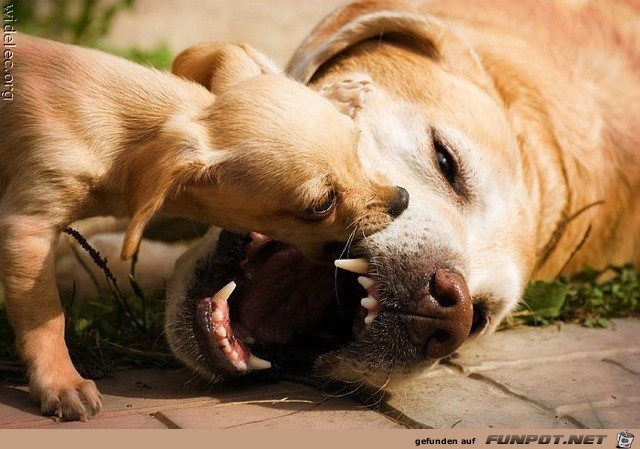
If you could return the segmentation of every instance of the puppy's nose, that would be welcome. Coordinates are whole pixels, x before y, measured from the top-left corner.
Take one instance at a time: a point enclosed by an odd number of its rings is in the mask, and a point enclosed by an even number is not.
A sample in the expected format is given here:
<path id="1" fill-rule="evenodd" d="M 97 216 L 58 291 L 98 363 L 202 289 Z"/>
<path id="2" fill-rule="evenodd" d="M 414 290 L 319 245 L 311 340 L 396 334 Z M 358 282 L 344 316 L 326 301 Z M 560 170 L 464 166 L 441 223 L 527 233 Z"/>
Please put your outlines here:
<path id="1" fill-rule="evenodd" d="M 389 205 L 388 212 L 393 218 L 396 218 L 402 214 L 407 208 L 409 204 L 409 194 L 407 190 L 400 186 L 396 186 L 396 194 L 392 201 L 391 201 Z"/>

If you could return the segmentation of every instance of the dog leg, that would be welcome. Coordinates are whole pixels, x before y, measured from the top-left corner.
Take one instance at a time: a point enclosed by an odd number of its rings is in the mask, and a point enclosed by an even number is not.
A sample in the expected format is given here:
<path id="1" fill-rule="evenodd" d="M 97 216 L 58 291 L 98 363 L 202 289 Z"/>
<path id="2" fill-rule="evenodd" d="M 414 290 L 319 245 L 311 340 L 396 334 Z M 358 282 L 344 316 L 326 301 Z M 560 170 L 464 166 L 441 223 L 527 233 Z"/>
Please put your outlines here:
<path id="1" fill-rule="evenodd" d="M 53 256 L 59 228 L 51 226 L 51 221 L 38 217 L 19 215 L 11 215 L 0 220 L 0 261 L 0 275 L 5 288 L 8 314 L 16 335 L 17 348 L 27 367 L 31 394 L 40 404 L 43 413 L 56 415 L 62 418 L 85 420 L 101 410 L 101 397 L 93 381 L 83 379 L 72 364 L 64 339 L 64 317 L 55 282 Z"/>
<path id="2" fill-rule="evenodd" d="M 368 75 L 360 73 L 355 73 L 350 77 L 341 81 L 324 85 L 318 92 L 331 101 L 338 110 L 349 117 L 354 118 L 358 110 L 365 106 L 368 95 L 373 89 L 373 83 L 371 79 Z"/>

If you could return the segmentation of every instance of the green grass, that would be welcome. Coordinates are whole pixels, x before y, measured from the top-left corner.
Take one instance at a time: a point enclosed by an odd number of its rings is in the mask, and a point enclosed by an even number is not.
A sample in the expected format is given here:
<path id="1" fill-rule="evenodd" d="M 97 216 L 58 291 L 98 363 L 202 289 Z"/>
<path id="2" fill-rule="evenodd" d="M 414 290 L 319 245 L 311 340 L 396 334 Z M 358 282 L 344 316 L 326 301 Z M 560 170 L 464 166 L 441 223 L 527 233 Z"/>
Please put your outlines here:
<path id="1" fill-rule="evenodd" d="M 164 42 L 157 44 L 154 48 L 147 50 L 136 47 L 131 47 L 127 49 L 116 49 L 108 47 L 97 47 L 104 51 L 115 55 L 123 57 L 137 63 L 153 67 L 159 69 L 166 70 L 170 69 L 174 56 L 166 43 Z"/>
<path id="2" fill-rule="evenodd" d="M 170 353 L 163 334 L 163 301 L 149 299 L 140 288 L 135 278 L 135 265 L 137 261 L 135 257 L 132 262 L 129 280 L 135 295 L 131 297 L 124 296 L 108 267 L 107 261 L 76 232 L 70 229 L 66 232 L 75 237 L 83 248 L 90 254 L 94 262 L 102 269 L 112 294 L 90 301 L 76 301 L 75 295 L 62 299 L 66 320 L 65 338 L 75 366 L 83 376 L 99 379 L 118 369 L 155 367 L 159 368 L 178 367 L 178 363 Z M 26 380 L 13 344 L 13 337 L 4 304 L 0 304 L 0 374 L 18 382 Z"/>
<path id="3" fill-rule="evenodd" d="M 537 281 L 530 283 L 526 290 L 520 307 L 506 319 L 503 327 L 511 327 L 519 325 L 545 325 L 558 321 L 581 324 L 587 327 L 602 328 L 610 326 L 610 318 L 617 317 L 640 316 L 640 274 L 631 264 L 623 266 L 611 266 L 601 271 L 586 267 L 583 271 L 569 277 L 564 276 L 554 281 Z"/>

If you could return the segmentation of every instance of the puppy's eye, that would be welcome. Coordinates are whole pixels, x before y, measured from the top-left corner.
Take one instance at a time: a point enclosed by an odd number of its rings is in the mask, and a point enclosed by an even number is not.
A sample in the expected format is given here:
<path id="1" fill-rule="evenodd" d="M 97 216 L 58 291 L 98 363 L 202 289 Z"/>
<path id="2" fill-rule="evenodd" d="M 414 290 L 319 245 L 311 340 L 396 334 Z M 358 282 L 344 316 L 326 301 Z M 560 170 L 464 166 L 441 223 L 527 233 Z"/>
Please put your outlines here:
<path id="1" fill-rule="evenodd" d="M 336 205 L 337 201 L 337 195 L 335 190 L 331 189 L 326 193 L 324 197 L 320 200 L 311 208 L 307 212 L 307 218 L 311 220 L 319 220 L 324 218 L 328 216 L 334 209 Z"/>
<path id="2" fill-rule="evenodd" d="M 455 161 L 451 154 L 442 140 L 436 136 L 434 136 L 433 141 L 436 159 L 440 171 L 446 180 L 453 186 L 455 185 L 457 176 L 457 169 Z"/>

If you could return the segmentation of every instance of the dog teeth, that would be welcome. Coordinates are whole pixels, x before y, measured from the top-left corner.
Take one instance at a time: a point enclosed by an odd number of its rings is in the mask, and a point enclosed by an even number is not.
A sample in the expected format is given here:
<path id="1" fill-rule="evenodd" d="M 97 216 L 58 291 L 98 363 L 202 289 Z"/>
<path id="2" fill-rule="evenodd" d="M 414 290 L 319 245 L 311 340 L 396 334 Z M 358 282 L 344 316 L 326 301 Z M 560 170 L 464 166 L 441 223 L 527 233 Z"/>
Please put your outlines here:
<path id="1" fill-rule="evenodd" d="M 243 372 L 248 370 L 247 363 L 244 361 L 231 361 L 232 365 L 238 370 Z"/>
<path id="2" fill-rule="evenodd" d="M 222 322 L 224 319 L 224 313 L 220 310 L 215 310 L 211 315 L 212 320 L 215 322 Z"/>
<path id="3" fill-rule="evenodd" d="M 224 338 L 219 343 L 220 349 L 221 347 L 224 353 L 225 351 L 225 354 L 232 354 L 230 353 L 234 351 L 233 350 L 228 339 Z"/>
<path id="4" fill-rule="evenodd" d="M 264 360 L 252 354 L 250 354 L 250 356 L 248 360 L 248 367 L 253 370 L 262 370 L 271 368 L 271 364 L 268 360 Z"/>
<path id="5" fill-rule="evenodd" d="M 222 338 L 228 337 L 227 336 L 227 331 L 225 327 L 223 326 L 221 326 L 216 329 L 216 335 Z"/>
<path id="6" fill-rule="evenodd" d="M 366 309 L 370 311 L 374 310 L 379 306 L 378 301 L 374 298 L 370 296 L 367 296 L 361 300 L 361 305 Z"/>
<path id="7" fill-rule="evenodd" d="M 367 290 L 375 284 L 374 280 L 368 277 L 364 276 L 360 276 L 356 279 L 364 289 Z"/>
<path id="8" fill-rule="evenodd" d="M 217 304 L 226 303 L 228 299 L 235 289 L 237 284 L 233 281 L 231 281 L 218 291 L 212 298 Z"/>
<path id="9" fill-rule="evenodd" d="M 368 258 L 360 258 L 358 259 L 343 259 L 335 260 L 334 264 L 337 267 L 349 271 L 360 274 L 365 274 L 368 272 L 370 264 Z"/>
<path id="10" fill-rule="evenodd" d="M 377 315 L 378 314 L 370 313 L 365 317 L 364 321 L 366 325 L 370 325 L 374 320 Z"/>

